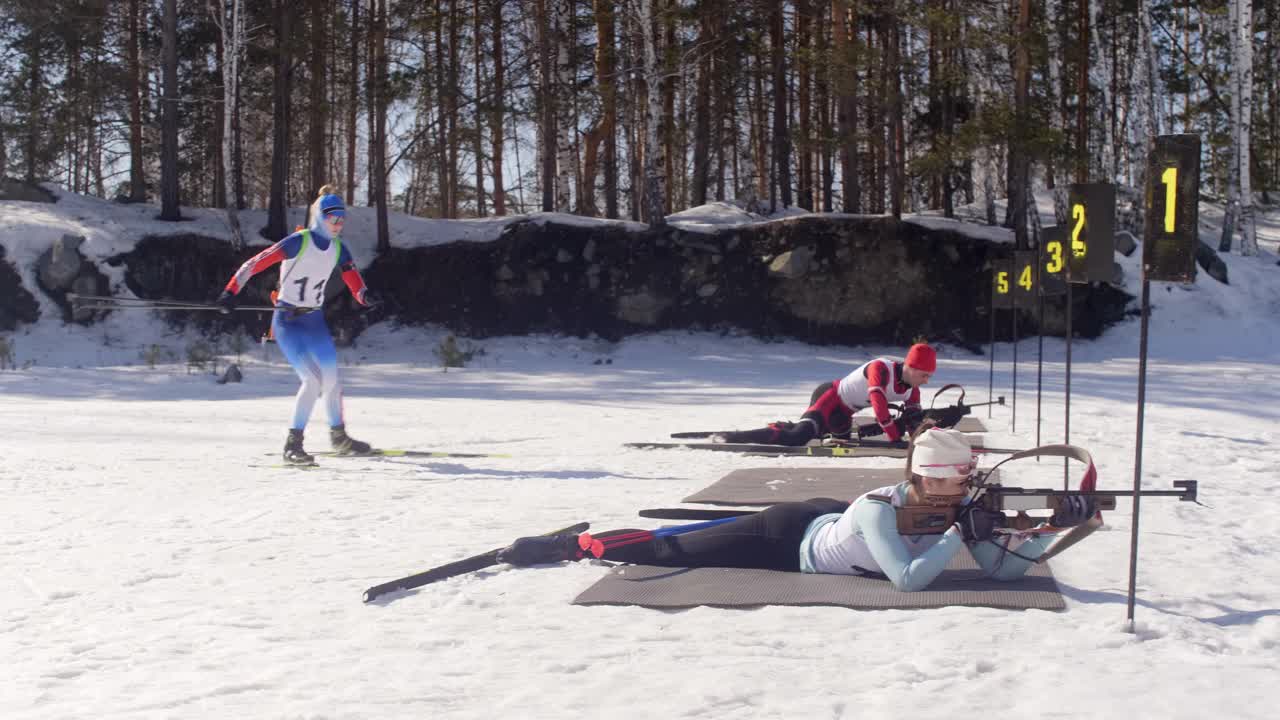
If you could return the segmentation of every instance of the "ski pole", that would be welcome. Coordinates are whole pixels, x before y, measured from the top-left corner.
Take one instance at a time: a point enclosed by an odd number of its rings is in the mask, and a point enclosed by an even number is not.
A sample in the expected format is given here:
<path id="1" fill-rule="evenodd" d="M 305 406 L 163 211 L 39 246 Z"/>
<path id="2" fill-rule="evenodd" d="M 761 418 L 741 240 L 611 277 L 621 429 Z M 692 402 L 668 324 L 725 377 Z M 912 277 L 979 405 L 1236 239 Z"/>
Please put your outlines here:
<path id="1" fill-rule="evenodd" d="M 363 602 L 368 603 L 380 596 L 388 593 L 415 588 L 459 575 L 475 571 L 498 564 L 497 556 L 503 547 L 439 566 L 426 571 L 371 587 L 364 591 Z M 589 528 L 589 523 L 583 522 L 543 534 L 547 536 L 583 532 Z"/>
<path id="2" fill-rule="evenodd" d="M 77 309 L 100 310 L 158 310 L 223 311 L 223 307 L 213 304 L 171 300 L 150 300 L 146 299 L 78 294 L 68 293 L 67 297 Z M 271 311 L 278 308 L 271 306 L 246 306 L 231 308 L 240 311 Z"/>

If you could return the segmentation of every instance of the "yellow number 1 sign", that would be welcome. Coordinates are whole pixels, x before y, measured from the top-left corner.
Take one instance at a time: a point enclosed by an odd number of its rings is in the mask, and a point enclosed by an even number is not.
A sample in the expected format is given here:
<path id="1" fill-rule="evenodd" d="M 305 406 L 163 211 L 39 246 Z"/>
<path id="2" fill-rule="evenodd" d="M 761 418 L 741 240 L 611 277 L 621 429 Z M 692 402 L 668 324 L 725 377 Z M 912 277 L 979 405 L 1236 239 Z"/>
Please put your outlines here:
<path id="1" fill-rule="evenodd" d="M 1198 241 L 1198 212 L 1200 157 L 1200 140 L 1198 135 L 1182 134 L 1156 137 L 1148 165 L 1146 197 L 1147 205 L 1145 236 L 1143 247 L 1143 270 L 1147 280 L 1182 282 L 1193 282 L 1196 274 L 1195 253 Z"/>

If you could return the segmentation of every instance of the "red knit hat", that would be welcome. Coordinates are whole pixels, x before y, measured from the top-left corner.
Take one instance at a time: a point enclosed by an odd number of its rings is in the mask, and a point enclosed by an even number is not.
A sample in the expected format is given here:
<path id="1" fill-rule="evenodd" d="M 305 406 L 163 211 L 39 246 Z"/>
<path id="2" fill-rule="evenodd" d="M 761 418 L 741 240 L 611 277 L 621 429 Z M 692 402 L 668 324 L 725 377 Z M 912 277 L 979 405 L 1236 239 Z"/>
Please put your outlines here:
<path id="1" fill-rule="evenodd" d="M 935 372 L 936 368 L 936 352 L 929 344 L 917 343 L 910 348 L 905 361 L 906 366 L 929 373 Z"/>

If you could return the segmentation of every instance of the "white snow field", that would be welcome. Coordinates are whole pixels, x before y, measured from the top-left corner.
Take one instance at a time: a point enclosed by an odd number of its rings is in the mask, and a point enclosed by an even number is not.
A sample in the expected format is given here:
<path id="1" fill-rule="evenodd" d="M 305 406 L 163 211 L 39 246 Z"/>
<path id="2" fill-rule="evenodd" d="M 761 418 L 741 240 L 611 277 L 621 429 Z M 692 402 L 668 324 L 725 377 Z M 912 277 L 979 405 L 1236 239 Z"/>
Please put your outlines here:
<path id="1" fill-rule="evenodd" d="M 47 297 L 41 322 L 9 335 L 20 370 L 0 372 L 0 718 L 917 718 L 921 717 L 1272 718 L 1280 698 L 1280 488 L 1275 465 L 1280 437 L 1280 267 L 1276 267 L 1277 218 L 1264 215 L 1261 257 L 1226 256 L 1233 285 L 1224 286 L 1202 274 L 1192 287 L 1154 286 L 1143 481 L 1150 490 L 1198 479 L 1204 507 L 1162 498 L 1142 502 L 1136 633 L 1125 632 L 1131 504 L 1123 499 L 1103 529 L 1052 562 L 1069 609 L 1063 612 L 974 609 L 863 611 L 822 607 L 679 610 L 570 606 L 573 597 L 608 571 L 602 563 L 488 569 L 364 605 L 360 593 L 373 585 L 585 519 L 597 530 L 657 525 L 634 514 L 641 508 L 670 506 L 734 468 L 861 464 L 895 468 L 900 459 L 741 458 L 724 452 L 625 450 L 625 441 L 665 439 L 671 431 L 753 426 L 801 412 L 812 387 L 894 347 L 822 347 L 709 334 L 661 333 L 618 342 L 543 336 L 475 340 L 486 352 L 466 368 L 442 372 L 432 354 L 445 330 L 375 326 L 342 351 L 349 432 L 383 447 L 502 453 L 506 458 L 321 459 L 317 471 L 277 468 L 297 380 L 273 346 L 251 350 L 243 383 L 223 385 L 174 361 L 148 368 L 139 353 L 153 343 L 179 354 L 187 341 L 144 313 L 120 313 L 99 327 L 64 326 Z M 1133 318 L 1073 348 L 1071 440 L 1094 452 L 1104 490 L 1133 486 L 1139 325 Z M 66 196 L 57 206 L 0 202 L 0 239 L 33 289 L 31 260 L 63 231 L 86 233 L 86 254 L 111 255 L 161 227 L 140 210 Z M 1035 441 L 1037 342 L 1020 344 L 1016 434 L 1010 406 L 994 410 L 988 444 L 1029 448 Z M 1043 441 L 1062 440 L 1065 344 L 1045 340 Z M 963 382 L 971 402 L 986 399 L 988 358 L 944 345 L 934 385 Z M 1060 484 L 1061 465 L 1027 461 L 1007 465 L 1024 486 Z M 1010 345 L 997 345 L 996 393 L 1011 396 Z M 326 448 L 325 418 L 319 405 L 309 428 L 308 449 Z M 206 232 L 220 232 L 211 211 L 192 211 Z M 1136 295 L 1137 256 L 1122 260 Z"/>

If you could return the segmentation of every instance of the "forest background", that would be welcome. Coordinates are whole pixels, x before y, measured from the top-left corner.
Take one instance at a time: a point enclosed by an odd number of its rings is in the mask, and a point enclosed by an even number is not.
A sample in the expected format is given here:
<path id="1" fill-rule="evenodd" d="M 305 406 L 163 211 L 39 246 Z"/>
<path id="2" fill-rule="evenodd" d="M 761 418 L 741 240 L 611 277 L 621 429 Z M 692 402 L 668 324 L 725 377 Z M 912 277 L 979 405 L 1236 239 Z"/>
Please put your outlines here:
<path id="1" fill-rule="evenodd" d="M 1072 182 L 1112 182 L 1133 211 L 1140 212 L 1147 148 L 1158 133 L 1196 133 L 1202 138 L 1202 194 L 1227 206 L 1220 248 L 1256 252 L 1252 206 L 1280 184 L 1280 74 L 1252 72 L 1256 55 L 1264 68 L 1276 66 L 1280 0 L 829 0 L 435 0 L 0 0 L 0 177 L 56 182 L 77 193 L 129 202 L 159 202 L 161 219 L 181 220 L 181 206 L 225 208 L 237 248 L 250 232 L 272 241 L 287 234 L 286 208 L 308 202 L 322 184 L 335 183 L 352 203 L 377 207 L 379 252 L 390 247 L 387 210 L 440 218 L 484 217 L 543 210 L 662 224 L 669 213 L 721 199 L 762 214 L 795 207 L 818 212 L 903 214 L 932 208 L 951 218 L 958 205 L 978 205 L 982 221 L 1012 228 L 1019 248 L 1035 245 L 1040 224 L 1028 201 L 1036 188 L 1054 189 L 1060 225 L 1065 221 L 1065 187 Z M 267 226 L 240 230 L 236 210 L 268 207 Z"/>

